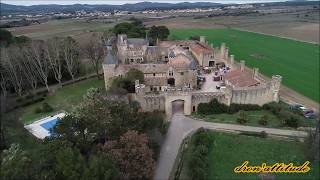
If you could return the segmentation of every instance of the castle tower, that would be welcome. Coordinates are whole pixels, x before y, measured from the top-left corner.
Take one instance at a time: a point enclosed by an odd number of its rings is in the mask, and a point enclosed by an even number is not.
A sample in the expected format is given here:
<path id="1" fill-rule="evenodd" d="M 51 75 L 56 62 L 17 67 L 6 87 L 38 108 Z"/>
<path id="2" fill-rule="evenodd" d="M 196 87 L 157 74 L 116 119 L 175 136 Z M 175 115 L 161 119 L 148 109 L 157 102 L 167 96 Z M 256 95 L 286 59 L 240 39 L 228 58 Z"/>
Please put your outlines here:
<path id="1" fill-rule="evenodd" d="M 220 51 L 221 55 L 220 53 L 220 58 L 223 59 L 225 58 L 226 46 L 226 44 L 224 43 L 222 43 L 220 49 Z"/>
<path id="2" fill-rule="evenodd" d="M 272 78 L 271 82 L 271 86 L 273 93 L 273 101 L 278 102 L 279 102 L 279 93 L 281 85 L 282 77 L 283 76 L 277 75 L 273 75 Z"/>
<path id="3" fill-rule="evenodd" d="M 259 74 L 259 68 L 253 68 L 253 78 L 257 78 Z"/>
<path id="4" fill-rule="evenodd" d="M 246 61 L 242 60 L 240 62 L 240 70 L 243 71 L 244 71 L 245 66 L 245 62 Z"/>
<path id="5" fill-rule="evenodd" d="M 230 55 L 230 64 L 232 68 L 234 65 L 234 55 Z"/>

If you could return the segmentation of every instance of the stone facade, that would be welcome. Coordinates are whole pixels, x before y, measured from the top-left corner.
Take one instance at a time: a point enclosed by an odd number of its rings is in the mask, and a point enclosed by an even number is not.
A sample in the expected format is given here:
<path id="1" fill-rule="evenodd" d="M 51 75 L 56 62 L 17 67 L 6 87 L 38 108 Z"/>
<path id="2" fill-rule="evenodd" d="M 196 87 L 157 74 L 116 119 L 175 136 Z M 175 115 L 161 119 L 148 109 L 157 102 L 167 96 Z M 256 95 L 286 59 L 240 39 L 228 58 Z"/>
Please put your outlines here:
<path id="1" fill-rule="evenodd" d="M 188 115 L 197 110 L 199 104 L 209 102 L 213 99 L 217 99 L 220 102 L 229 105 L 232 103 L 245 104 L 255 104 L 262 105 L 274 101 L 279 102 L 279 93 L 282 77 L 278 75 L 273 76 L 271 80 L 267 80 L 260 75 L 257 68 L 251 69 L 247 68 L 244 61 L 236 62 L 233 55 L 229 55 L 229 50 L 224 43 L 220 47 L 214 48 L 208 45 L 204 36 L 200 37 L 200 41 L 193 41 L 189 40 L 181 41 L 163 41 L 158 43 L 157 46 L 148 46 L 148 42 L 143 39 L 129 39 L 124 35 L 119 35 L 117 42 L 117 53 L 112 53 L 109 46 L 108 54 L 103 65 L 106 88 L 108 89 L 112 78 L 123 75 L 131 69 L 136 69 L 144 72 L 144 85 L 136 80 L 135 89 L 135 93 L 132 98 L 140 103 L 142 110 L 147 111 L 165 111 L 168 116 L 172 116 L 172 102 L 179 100 L 184 101 L 184 113 Z M 197 76 L 200 76 L 199 71 L 205 67 L 209 67 L 213 71 L 221 76 L 222 81 L 219 83 L 226 84 L 221 89 L 214 91 L 208 91 L 198 90 Z M 208 79 L 205 81 L 212 81 L 212 79 Z"/>

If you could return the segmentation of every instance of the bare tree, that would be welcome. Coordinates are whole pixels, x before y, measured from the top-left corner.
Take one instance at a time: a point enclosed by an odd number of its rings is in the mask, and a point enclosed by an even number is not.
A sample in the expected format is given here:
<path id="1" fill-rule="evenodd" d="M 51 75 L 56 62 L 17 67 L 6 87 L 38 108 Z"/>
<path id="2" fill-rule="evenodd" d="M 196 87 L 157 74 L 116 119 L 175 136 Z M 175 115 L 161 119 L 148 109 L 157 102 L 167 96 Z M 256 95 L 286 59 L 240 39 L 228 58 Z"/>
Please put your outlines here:
<path id="1" fill-rule="evenodd" d="M 21 59 L 20 63 L 19 63 L 22 68 L 23 73 L 26 78 L 25 78 L 27 82 L 31 88 L 32 90 L 32 94 L 35 94 L 37 87 L 39 79 L 38 76 L 38 74 L 35 70 L 34 72 L 33 61 L 32 57 L 29 56 L 29 51 L 27 47 L 23 47 L 21 51 L 23 57 L 26 57 L 23 59 Z"/>
<path id="2" fill-rule="evenodd" d="M 45 51 L 46 58 L 48 59 L 49 63 L 54 75 L 55 79 L 58 81 L 59 87 L 62 87 L 61 78 L 62 80 L 62 67 L 63 63 L 62 54 L 62 47 L 61 49 L 62 43 L 62 39 L 56 37 L 51 39 L 50 39 L 46 42 Z"/>
<path id="3" fill-rule="evenodd" d="M 62 47 L 63 51 L 63 58 L 65 62 L 66 66 L 66 68 L 72 79 L 73 82 L 74 80 L 78 65 L 79 65 L 79 49 L 78 45 L 74 39 L 70 37 L 68 37 L 64 39 Z"/>
<path id="4" fill-rule="evenodd" d="M 97 33 L 93 33 L 91 37 L 89 42 L 85 45 L 84 50 L 87 57 L 89 58 L 92 65 L 99 79 L 100 79 L 99 72 L 99 68 L 100 70 L 101 66 L 104 56 L 104 49 L 103 36 Z"/>
<path id="5" fill-rule="evenodd" d="M 1 61 L 0 66 L 0 83 L 1 91 L 1 95 L 5 97 L 7 96 L 7 90 L 9 83 L 9 75 L 5 67 L 4 66 L 3 61 Z M 2 60 L 2 57 L 1 58 Z"/>
<path id="6" fill-rule="evenodd" d="M 8 48 L 2 48 L 1 51 L 1 64 L 5 70 L 8 74 L 7 79 L 13 87 L 16 93 L 20 96 L 22 96 L 23 86 L 23 75 L 21 67 L 18 65 L 20 56 L 19 52 L 20 52 L 19 48 L 14 46 L 12 46 Z"/>
<path id="7" fill-rule="evenodd" d="M 50 89 L 48 84 L 49 68 L 49 62 L 47 58 L 46 59 L 44 49 L 43 45 L 44 46 L 43 42 L 37 41 L 32 41 L 29 45 L 26 50 L 26 56 L 32 64 L 33 66 L 33 68 L 36 73 L 38 77 L 45 86 L 48 91 L 49 93 L 50 91 Z"/>

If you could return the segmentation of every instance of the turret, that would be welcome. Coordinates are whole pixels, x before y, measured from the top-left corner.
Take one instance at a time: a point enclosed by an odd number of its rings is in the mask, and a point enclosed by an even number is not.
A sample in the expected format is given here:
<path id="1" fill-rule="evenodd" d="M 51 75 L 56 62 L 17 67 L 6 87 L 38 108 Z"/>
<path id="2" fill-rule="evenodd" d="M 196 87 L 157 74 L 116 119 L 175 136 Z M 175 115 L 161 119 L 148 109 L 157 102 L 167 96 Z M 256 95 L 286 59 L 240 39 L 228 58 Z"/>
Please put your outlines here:
<path id="1" fill-rule="evenodd" d="M 278 75 L 274 75 L 272 76 L 271 85 L 273 93 L 273 101 L 278 102 L 279 100 L 279 93 L 281 85 L 282 77 L 283 76 Z"/>
<path id="2" fill-rule="evenodd" d="M 240 62 L 240 70 L 243 71 L 244 71 L 245 66 L 245 62 L 246 61 L 242 60 Z"/>
<path id="3" fill-rule="evenodd" d="M 200 36 L 200 43 L 206 43 L 206 37 L 204 36 Z"/>
<path id="4" fill-rule="evenodd" d="M 259 74 L 259 68 L 253 68 L 253 78 L 257 78 Z"/>

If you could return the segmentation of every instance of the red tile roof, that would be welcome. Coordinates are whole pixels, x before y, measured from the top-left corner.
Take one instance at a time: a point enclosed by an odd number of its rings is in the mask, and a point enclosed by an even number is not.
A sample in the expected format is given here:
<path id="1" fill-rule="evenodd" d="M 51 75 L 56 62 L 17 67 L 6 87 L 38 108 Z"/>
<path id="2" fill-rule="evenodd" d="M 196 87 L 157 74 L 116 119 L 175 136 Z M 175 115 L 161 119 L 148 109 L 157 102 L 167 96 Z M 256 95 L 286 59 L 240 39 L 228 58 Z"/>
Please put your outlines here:
<path id="1" fill-rule="evenodd" d="M 233 86 L 238 87 L 247 87 L 254 86 L 259 84 L 259 81 L 255 80 L 253 77 L 252 73 L 249 72 L 244 70 L 245 71 L 241 71 L 240 69 L 232 71 L 231 71 L 227 73 L 224 77 L 226 81 L 230 82 Z"/>
<path id="2" fill-rule="evenodd" d="M 200 53 L 203 52 L 205 54 L 212 54 L 214 50 L 214 49 L 207 45 L 202 43 L 199 43 L 195 44 L 191 46 L 191 50 L 198 55 L 202 54 Z"/>

